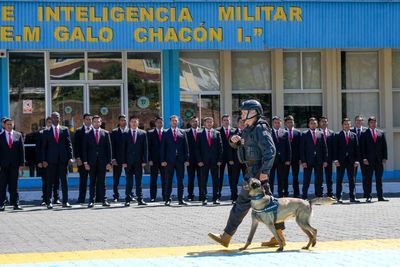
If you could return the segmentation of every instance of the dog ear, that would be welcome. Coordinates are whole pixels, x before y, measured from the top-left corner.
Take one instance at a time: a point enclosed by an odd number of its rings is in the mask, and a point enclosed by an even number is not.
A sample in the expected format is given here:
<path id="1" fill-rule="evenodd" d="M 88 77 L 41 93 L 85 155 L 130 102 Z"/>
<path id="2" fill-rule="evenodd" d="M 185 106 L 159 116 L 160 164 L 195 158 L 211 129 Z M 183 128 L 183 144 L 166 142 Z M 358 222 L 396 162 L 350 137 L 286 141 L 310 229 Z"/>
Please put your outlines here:
<path id="1" fill-rule="evenodd" d="M 249 186 L 248 182 L 244 181 L 242 185 L 243 190 L 249 190 L 250 189 Z"/>

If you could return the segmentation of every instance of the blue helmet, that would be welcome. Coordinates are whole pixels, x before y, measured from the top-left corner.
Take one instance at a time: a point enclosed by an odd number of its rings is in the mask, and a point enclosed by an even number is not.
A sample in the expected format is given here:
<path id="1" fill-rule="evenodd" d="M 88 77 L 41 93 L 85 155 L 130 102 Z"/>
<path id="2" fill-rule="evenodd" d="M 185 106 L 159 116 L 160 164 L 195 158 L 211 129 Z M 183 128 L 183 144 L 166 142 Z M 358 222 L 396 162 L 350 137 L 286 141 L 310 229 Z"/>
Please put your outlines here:
<path id="1" fill-rule="evenodd" d="M 252 99 L 253 100 L 247 100 L 243 102 L 239 108 L 241 110 L 255 110 L 258 114 L 260 117 L 263 113 L 263 109 L 260 103 L 256 100 Z"/>

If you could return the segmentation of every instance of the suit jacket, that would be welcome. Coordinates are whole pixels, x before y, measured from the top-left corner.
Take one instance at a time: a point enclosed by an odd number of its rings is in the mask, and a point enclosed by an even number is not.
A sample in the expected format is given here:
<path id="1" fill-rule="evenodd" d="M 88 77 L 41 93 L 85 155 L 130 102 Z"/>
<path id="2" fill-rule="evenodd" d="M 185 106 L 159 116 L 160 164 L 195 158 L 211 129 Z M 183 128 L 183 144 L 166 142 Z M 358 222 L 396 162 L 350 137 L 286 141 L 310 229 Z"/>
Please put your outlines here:
<path id="1" fill-rule="evenodd" d="M 197 164 L 196 154 L 197 146 L 197 139 L 195 140 L 192 127 L 186 130 L 186 134 L 188 142 L 189 154 L 189 163 L 196 166 Z M 196 129 L 196 138 L 197 138 L 197 134 L 202 131 L 200 129 Z"/>
<path id="2" fill-rule="evenodd" d="M 349 137 L 348 135 L 349 140 L 347 145 L 346 142 L 346 137 L 344 131 L 341 131 L 335 135 L 335 140 L 333 148 L 333 159 L 334 161 L 338 160 L 341 165 L 345 163 L 346 160 L 352 164 L 357 161 L 359 162 L 360 160 L 359 155 L 360 157 L 359 146 L 357 136 L 354 132 L 349 131 Z"/>
<path id="3" fill-rule="evenodd" d="M 84 136 L 85 138 L 86 129 L 84 125 L 83 126 L 77 129 L 74 135 L 73 144 L 73 148 L 74 156 L 76 159 L 78 158 L 82 159 L 82 155 Z"/>
<path id="4" fill-rule="evenodd" d="M 361 131 L 359 135 L 357 135 L 357 132 L 356 127 L 351 128 L 351 129 L 350 131 L 355 133 L 358 139 L 360 145 L 360 140 L 362 132 L 363 132 L 367 129 L 369 128 L 367 128 L 362 126 L 361 129 Z"/>
<path id="5" fill-rule="evenodd" d="M 198 162 L 203 162 L 204 164 L 211 165 L 215 164 L 218 162 L 222 162 L 223 158 L 223 146 L 220 131 L 214 129 L 210 129 L 211 141 L 211 147 L 208 143 L 208 139 L 207 134 L 208 134 L 208 130 L 204 128 L 197 136 L 197 142 L 196 157 Z"/>
<path id="6" fill-rule="evenodd" d="M 98 159 L 100 165 L 104 165 L 111 164 L 112 156 L 112 147 L 109 132 L 103 129 L 99 129 L 99 139 L 98 144 L 96 144 L 95 131 L 93 127 L 89 132 L 85 134 L 83 145 L 82 162 L 86 162 L 90 165 L 95 165 Z"/>
<path id="7" fill-rule="evenodd" d="M 54 136 L 53 127 L 43 130 L 42 156 L 42 160 L 47 162 L 51 164 L 66 163 L 72 158 L 72 147 L 70 135 L 68 128 L 63 126 L 59 126 L 59 140 L 57 144 Z"/>
<path id="8" fill-rule="evenodd" d="M 330 165 L 332 163 L 333 159 L 333 151 L 335 136 L 335 132 L 329 129 L 326 129 L 326 141 L 328 152 L 328 157 L 327 161 Z M 321 133 L 323 134 L 323 129 L 320 128 Z"/>
<path id="9" fill-rule="evenodd" d="M 317 164 L 321 164 L 327 161 L 328 155 L 326 143 L 323 136 L 322 132 L 315 130 L 316 138 L 316 145 L 314 145 L 313 138 L 311 130 L 304 131 L 302 134 L 300 145 L 300 159 L 302 163 L 307 163 L 307 165 Z"/>
<path id="10" fill-rule="evenodd" d="M 277 132 L 278 136 L 275 135 L 275 129 L 273 128 L 271 129 L 271 133 L 276 149 L 276 154 L 274 162 L 277 164 L 278 163 L 283 163 L 287 161 L 291 161 L 291 149 L 288 130 L 287 132 L 286 130 L 280 128 Z"/>
<path id="11" fill-rule="evenodd" d="M 293 129 L 292 132 L 292 139 L 290 143 L 291 147 L 291 161 L 294 162 L 298 162 L 300 159 L 300 147 L 301 137 L 301 133 L 299 130 L 295 129 Z M 289 138 L 289 142 L 290 140 L 289 130 L 287 128 L 286 130 L 288 131 Z"/>
<path id="12" fill-rule="evenodd" d="M 35 149 L 37 163 L 39 163 L 43 162 L 42 157 L 42 151 L 43 135 L 43 131 L 45 130 L 40 130 L 37 134 L 36 144 Z"/>
<path id="13" fill-rule="evenodd" d="M 225 131 L 223 127 L 220 127 L 216 129 L 220 134 L 220 135 L 222 142 L 223 147 L 222 162 L 226 162 L 230 160 L 229 157 L 229 139 L 234 133 L 235 129 L 231 128 L 229 128 L 228 133 L 228 137 L 226 137 L 226 135 Z"/>
<path id="14" fill-rule="evenodd" d="M 229 145 L 228 150 L 228 159 L 234 161 L 235 164 L 241 164 L 238 157 L 237 152 L 238 154 L 237 149 L 233 148 L 231 145 Z M 237 135 L 241 136 L 242 133 L 243 132 L 238 129 L 240 128 L 235 128 L 233 131 L 233 135 Z"/>
<path id="15" fill-rule="evenodd" d="M 149 154 L 148 155 L 148 159 L 149 161 L 153 161 L 153 163 L 160 163 L 160 155 L 161 141 L 159 140 L 158 131 L 156 128 L 151 130 L 147 132 L 148 146 L 148 150 Z M 162 132 L 164 131 L 163 129 Z M 161 139 L 162 140 L 163 136 Z"/>
<path id="16" fill-rule="evenodd" d="M 374 142 L 372 134 L 370 129 L 366 129 L 361 135 L 360 143 L 362 160 L 366 159 L 371 163 L 381 163 L 383 159 L 387 160 L 388 157 L 387 152 L 387 145 L 385 136 L 383 131 L 379 129 L 375 129 L 376 131 L 377 139 L 376 143 Z"/>
<path id="17" fill-rule="evenodd" d="M 125 149 L 124 146 L 124 142 L 123 138 L 125 130 L 123 132 L 119 127 L 114 129 L 113 129 L 111 133 L 112 153 L 112 159 L 115 159 L 119 165 L 123 163 Z"/>
<path id="18" fill-rule="evenodd" d="M 3 167 L 9 167 L 9 166 L 17 168 L 24 165 L 25 161 L 24 142 L 22 136 L 22 134 L 14 130 L 12 136 L 13 143 L 11 148 L 9 148 L 8 141 L 9 136 L 7 131 L 3 131 L 0 135 L 0 166 Z"/>
<path id="19" fill-rule="evenodd" d="M 189 152 L 187 139 L 185 131 L 181 129 L 177 128 L 176 129 L 177 140 L 175 141 L 173 136 L 173 132 L 171 128 L 163 132 L 162 140 L 161 144 L 160 161 L 162 162 L 166 161 L 168 165 L 177 162 L 182 163 L 189 160 Z"/>
<path id="20" fill-rule="evenodd" d="M 123 138 L 123 145 L 124 149 L 123 156 L 123 161 L 121 162 L 131 165 L 136 163 L 140 163 L 140 164 L 148 162 L 148 149 L 147 136 L 145 131 L 140 129 L 136 129 L 136 139 L 134 144 L 132 134 L 132 129 L 130 129 L 124 133 Z"/>

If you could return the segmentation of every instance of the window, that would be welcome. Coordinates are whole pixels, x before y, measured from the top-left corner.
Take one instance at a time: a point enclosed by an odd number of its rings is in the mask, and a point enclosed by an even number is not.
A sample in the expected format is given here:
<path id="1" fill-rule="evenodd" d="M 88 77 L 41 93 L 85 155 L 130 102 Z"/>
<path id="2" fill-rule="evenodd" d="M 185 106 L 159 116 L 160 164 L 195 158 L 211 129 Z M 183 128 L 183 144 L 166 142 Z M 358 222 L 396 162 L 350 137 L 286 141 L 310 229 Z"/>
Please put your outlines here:
<path id="1" fill-rule="evenodd" d="M 145 53 L 128 53 L 128 59 L 127 63 L 128 69 L 128 106 L 129 114 L 136 114 L 139 118 L 141 129 L 148 129 L 152 126 L 150 124 L 156 117 L 161 115 L 161 56 L 159 52 L 149 52 Z"/>
<path id="2" fill-rule="evenodd" d="M 212 116 L 214 119 L 214 125 L 219 127 L 220 123 L 220 69 L 219 52 L 182 52 L 180 55 L 180 95 L 182 127 L 186 128 L 191 118 L 194 116 L 201 118 L 208 116 Z"/>
<path id="3" fill-rule="evenodd" d="M 121 53 L 105 52 L 97 53 L 90 52 L 88 55 L 88 80 L 118 80 L 122 79 L 122 64 Z"/>
<path id="4" fill-rule="evenodd" d="M 44 127 L 45 115 L 45 86 L 44 63 L 44 53 L 11 53 L 9 54 L 10 98 L 10 113 L 15 123 L 15 129 L 21 132 L 25 138 L 26 165 L 30 166 L 30 176 L 35 176 L 36 154 L 35 156 L 36 132 Z"/>
<path id="5" fill-rule="evenodd" d="M 379 107 L 378 64 L 378 52 L 342 52 L 341 56 L 342 76 L 342 116 L 345 117 L 353 118 L 357 115 L 361 115 L 366 118 L 372 116 L 376 116 L 379 122 Z"/>
<path id="6" fill-rule="evenodd" d="M 50 53 L 50 60 L 49 64 L 50 72 L 50 80 L 85 80 L 84 71 L 85 73 L 84 64 L 84 53 Z"/>
<path id="7" fill-rule="evenodd" d="M 321 68 L 321 52 L 295 51 L 286 51 L 283 53 L 284 87 L 284 115 L 286 116 L 290 115 L 294 116 L 297 128 L 307 128 L 307 122 L 309 117 L 316 117 L 318 118 L 322 116 L 322 91 Z"/>
<path id="8" fill-rule="evenodd" d="M 393 51 L 392 54 L 392 77 L 393 99 L 393 123 L 395 127 L 400 127 L 400 116 L 397 115 L 400 114 L 400 105 L 398 104 L 400 100 L 400 51 Z"/>

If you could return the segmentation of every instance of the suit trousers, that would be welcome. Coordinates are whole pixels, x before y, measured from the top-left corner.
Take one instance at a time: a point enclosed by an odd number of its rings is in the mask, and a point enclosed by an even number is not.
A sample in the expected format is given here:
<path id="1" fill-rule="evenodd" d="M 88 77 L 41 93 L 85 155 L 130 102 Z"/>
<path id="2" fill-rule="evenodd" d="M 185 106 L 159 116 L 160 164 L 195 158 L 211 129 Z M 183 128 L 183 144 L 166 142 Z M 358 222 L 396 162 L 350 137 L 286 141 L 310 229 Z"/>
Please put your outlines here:
<path id="1" fill-rule="evenodd" d="M 346 161 L 338 167 L 336 169 L 337 174 L 336 189 L 336 197 L 339 201 L 340 200 L 342 196 L 342 184 L 345 171 L 347 172 L 347 174 L 349 182 L 349 193 L 350 199 L 354 199 L 355 197 L 355 182 L 354 177 L 355 169 L 354 164 L 348 161 Z"/>
<path id="2" fill-rule="evenodd" d="M 197 182 L 199 190 L 199 194 L 200 196 L 201 180 L 201 169 L 197 164 L 196 162 L 192 162 L 194 163 L 189 163 L 191 164 L 187 167 L 188 183 L 188 187 L 187 185 L 188 191 L 188 198 L 190 199 L 194 199 L 194 193 L 195 181 L 196 175 L 197 177 Z"/>
<path id="3" fill-rule="evenodd" d="M 205 165 L 201 167 L 201 180 L 200 197 L 200 201 L 203 201 L 207 199 L 207 188 L 209 172 L 210 174 L 211 172 L 213 191 L 213 201 L 218 200 L 220 195 L 219 190 L 219 167 L 216 163 L 214 164 L 203 164 Z"/>
<path id="4" fill-rule="evenodd" d="M 67 204 L 68 200 L 68 187 L 67 172 L 67 168 L 68 164 L 66 163 L 58 162 L 60 163 L 53 164 L 49 164 L 47 168 L 47 193 L 46 204 L 50 204 L 51 195 L 51 191 L 53 187 L 61 182 L 62 194 L 62 202 Z M 58 193 L 53 196 L 54 200 L 58 200 Z"/>
<path id="5" fill-rule="evenodd" d="M 142 185 L 142 180 L 143 168 L 141 162 L 137 162 L 132 164 L 128 164 L 128 166 L 125 170 L 126 174 L 126 180 L 125 201 L 127 202 L 132 201 L 131 193 L 133 188 L 133 176 L 135 176 L 136 195 L 139 201 L 143 200 Z"/>
<path id="6" fill-rule="evenodd" d="M 232 178 L 230 182 L 231 198 L 231 200 L 236 201 L 238 197 L 238 185 L 239 181 L 240 173 L 242 170 L 242 175 L 244 178 L 246 171 L 246 165 L 236 161 L 232 167 Z"/>
<path id="7" fill-rule="evenodd" d="M 218 199 L 222 198 L 221 197 L 221 193 L 223 185 L 225 175 L 225 169 L 227 165 L 228 173 L 228 181 L 230 182 L 232 179 L 232 165 L 228 165 L 230 164 L 227 162 L 222 162 L 222 163 L 219 167 L 219 173 L 218 190 Z M 231 184 L 230 185 L 231 187 Z"/>
<path id="8" fill-rule="evenodd" d="M 308 165 L 307 168 L 304 168 L 304 175 L 302 193 L 302 198 L 307 200 L 308 196 L 308 190 L 310 185 L 312 173 L 313 169 L 315 178 L 314 182 L 315 194 L 316 197 L 322 197 L 323 193 L 323 185 L 322 187 L 323 181 L 323 165 L 321 164 L 314 163 Z"/>
<path id="9" fill-rule="evenodd" d="M 177 190 L 178 192 L 178 199 L 179 201 L 183 200 L 184 188 L 184 162 L 175 161 L 175 162 L 170 163 L 169 162 L 165 168 L 166 176 L 166 180 L 165 184 L 166 188 L 165 190 L 166 196 L 165 194 L 166 201 L 171 200 L 172 187 L 174 174 L 175 172 L 178 186 Z"/>
<path id="10" fill-rule="evenodd" d="M 327 195 L 329 196 L 333 196 L 333 188 L 332 171 L 332 163 L 330 162 L 328 162 L 328 166 L 324 168 L 325 176 L 325 180 L 327 188 Z"/>
<path id="11" fill-rule="evenodd" d="M 278 180 L 277 178 L 278 188 L 278 196 L 281 197 L 286 197 L 289 195 L 288 190 L 288 178 L 289 170 L 290 166 L 284 164 L 284 163 L 278 162 L 280 163 L 274 163 L 273 168 L 272 166 L 269 179 L 269 183 L 270 189 L 273 195 L 274 190 L 275 176 L 276 173 Z"/>
<path id="12" fill-rule="evenodd" d="M 81 203 L 85 203 L 86 196 L 87 190 L 87 185 L 89 173 L 85 168 L 84 165 L 80 165 L 82 166 L 78 166 L 79 178 L 79 191 L 78 202 Z"/>
<path id="13" fill-rule="evenodd" d="M 106 164 L 102 163 L 97 159 L 96 163 L 90 165 L 90 169 L 89 174 L 90 178 L 89 193 L 89 202 L 105 202 L 106 200 L 105 180 L 106 172 Z"/>
<path id="14" fill-rule="evenodd" d="M 248 212 L 251 208 L 251 199 L 249 195 L 249 190 L 245 190 L 243 188 L 239 194 L 237 201 L 233 206 L 230 212 L 230 213 L 224 232 L 231 236 L 234 235 L 238 227 L 241 223 Z M 279 224 L 275 224 L 275 228 L 283 230 L 285 227 L 284 223 L 277 223 Z M 266 192 L 270 192 L 269 186 L 269 182 L 264 182 L 263 185 L 265 189 Z"/>
<path id="15" fill-rule="evenodd" d="M 384 168 L 383 164 L 379 162 L 369 162 L 369 165 L 364 165 L 365 167 L 365 177 L 363 177 L 363 183 L 364 195 L 366 198 L 371 197 L 372 189 L 372 177 L 375 172 L 376 188 L 378 198 L 382 198 L 383 196 L 382 179 Z"/>
<path id="16" fill-rule="evenodd" d="M 292 178 L 293 195 L 294 197 L 298 197 L 300 196 L 299 183 L 299 175 L 300 165 L 298 160 L 291 162 Z"/>
<path id="17" fill-rule="evenodd" d="M 118 164 L 118 165 L 113 166 L 113 195 L 114 199 L 119 199 L 120 195 L 119 194 L 118 188 L 120 181 L 120 179 L 122 171 L 122 165 Z"/>
<path id="18" fill-rule="evenodd" d="M 6 198 L 6 194 L 7 186 L 8 184 L 8 189 L 10 196 L 10 205 L 18 205 L 19 201 L 18 186 L 19 167 L 7 166 L 6 167 L 2 167 L 0 173 L 0 191 L 1 189 L 0 207 L 4 202 Z"/>
<path id="19" fill-rule="evenodd" d="M 157 197 L 157 187 L 158 173 L 160 173 L 161 187 L 162 191 L 162 195 L 163 201 L 166 201 L 165 194 L 165 168 L 161 166 L 161 163 L 157 162 L 153 162 L 153 166 L 150 166 L 150 198 L 152 199 L 156 199 Z"/>

